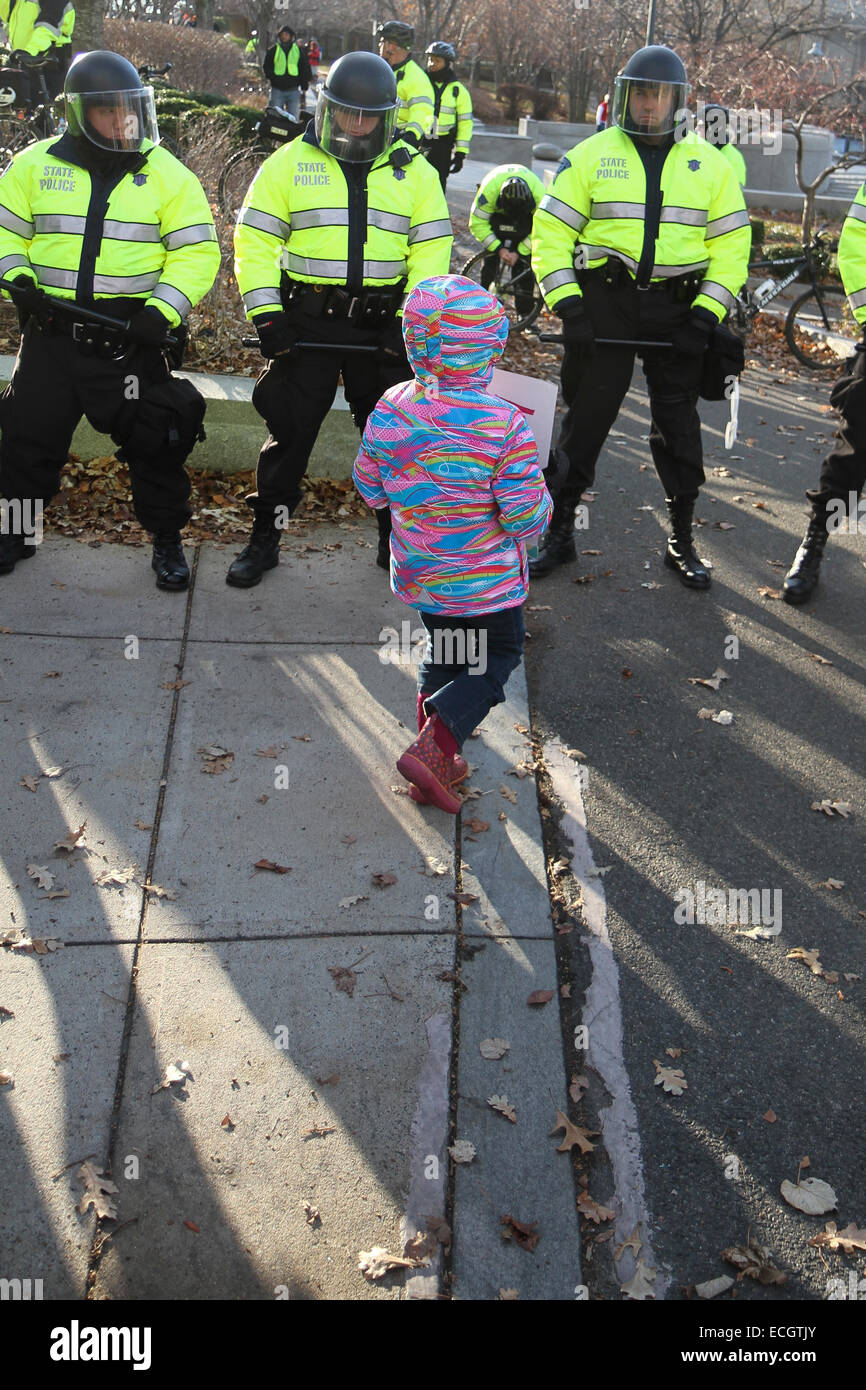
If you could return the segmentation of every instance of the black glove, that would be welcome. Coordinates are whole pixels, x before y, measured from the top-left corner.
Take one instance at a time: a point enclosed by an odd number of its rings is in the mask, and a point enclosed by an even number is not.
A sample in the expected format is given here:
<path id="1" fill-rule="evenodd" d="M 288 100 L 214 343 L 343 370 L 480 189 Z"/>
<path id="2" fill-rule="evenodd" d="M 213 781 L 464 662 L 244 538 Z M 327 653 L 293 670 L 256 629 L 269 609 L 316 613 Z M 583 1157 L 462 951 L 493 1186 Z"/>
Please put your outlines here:
<path id="1" fill-rule="evenodd" d="M 702 356 L 709 345 L 711 332 L 718 321 L 712 311 L 700 307 L 691 310 L 688 319 L 671 334 L 674 350 L 682 354 L 693 356 Z"/>
<path id="2" fill-rule="evenodd" d="M 270 360 L 278 357 L 286 359 L 293 353 L 298 339 L 298 332 L 291 326 L 287 313 L 277 312 L 272 314 L 256 316 L 254 323 L 259 339 L 260 352 L 265 359 Z"/>
<path id="3" fill-rule="evenodd" d="M 402 328 L 402 317 L 395 317 L 386 327 L 381 334 L 380 345 L 385 361 L 393 363 L 402 362 L 405 358 L 405 349 Z"/>
<path id="4" fill-rule="evenodd" d="M 30 276 L 19 275 L 11 282 L 17 289 L 12 296 L 14 304 L 24 315 L 37 315 L 47 307 L 48 297 Z"/>
<path id="5" fill-rule="evenodd" d="M 458 173 L 462 168 L 465 158 L 465 152 L 461 151 L 457 151 L 453 156 L 450 167 L 450 173 Z"/>
<path id="6" fill-rule="evenodd" d="M 595 356 L 597 351 L 593 328 L 581 300 L 573 297 L 561 303 L 554 311 L 561 317 L 563 342 L 566 348 L 579 357 L 589 358 Z"/>
<path id="7" fill-rule="evenodd" d="M 398 132 L 398 138 L 408 143 L 419 150 L 421 143 L 421 137 L 413 132 L 403 129 Z"/>
<path id="8" fill-rule="evenodd" d="M 134 314 L 130 320 L 127 336 L 132 342 L 145 347 L 159 348 L 163 345 L 171 327 L 168 321 L 161 311 L 154 306 L 147 306 Z"/>

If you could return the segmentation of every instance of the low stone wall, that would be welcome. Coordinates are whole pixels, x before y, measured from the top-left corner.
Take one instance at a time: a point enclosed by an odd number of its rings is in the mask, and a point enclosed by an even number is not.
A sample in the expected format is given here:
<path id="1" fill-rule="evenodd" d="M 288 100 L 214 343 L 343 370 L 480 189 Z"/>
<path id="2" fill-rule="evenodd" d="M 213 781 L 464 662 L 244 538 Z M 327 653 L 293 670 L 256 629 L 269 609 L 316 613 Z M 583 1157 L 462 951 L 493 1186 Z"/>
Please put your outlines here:
<path id="1" fill-rule="evenodd" d="M 491 133 L 480 131 L 472 134 L 469 157 L 473 160 L 497 165 L 507 163 L 519 163 L 531 167 L 533 139 L 515 134 Z"/>

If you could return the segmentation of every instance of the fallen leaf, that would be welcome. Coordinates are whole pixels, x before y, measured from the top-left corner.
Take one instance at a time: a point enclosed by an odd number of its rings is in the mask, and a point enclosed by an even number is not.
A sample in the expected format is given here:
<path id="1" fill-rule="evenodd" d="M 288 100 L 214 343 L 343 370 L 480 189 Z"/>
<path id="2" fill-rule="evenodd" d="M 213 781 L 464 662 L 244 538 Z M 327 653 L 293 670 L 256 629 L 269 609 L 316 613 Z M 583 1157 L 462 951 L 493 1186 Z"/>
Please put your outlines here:
<path id="1" fill-rule="evenodd" d="M 637 1257 L 642 1247 L 642 1242 L 639 1236 L 639 1223 L 636 1223 L 630 1237 L 616 1246 L 614 1252 L 614 1261 L 619 1261 L 626 1249 L 630 1249 L 635 1257 Z"/>
<path id="2" fill-rule="evenodd" d="M 483 1039 L 479 1046 L 479 1049 L 482 1056 L 489 1060 L 497 1060 L 504 1056 L 510 1049 L 510 1043 L 504 1039 L 498 1038 Z"/>
<path id="3" fill-rule="evenodd" d="M 335 1084 L 339 1082 L 340 1077 L 340 1073 L 334 1073 L 326 1077 L 316 1077 L 317 1084 L 322 1086 L 327 1085 Z"/>
<path id="4" fill-rule="evenodd" d="M 664 1066 L 655 1059 L 653 1059 L 657 1072 L 654 1084 L 663 1086 L 663 1090 L 679 1096 L 689 1087 L 682 1070 L 672 1069 Z"/>
<path id="5" fill-rule="evenodd" d="M 759 586 L 758 591 L 759 595 L 774 600 L 781 600 L 782 595 L 781 589 L 774 588 L 766 586 Z"/>
<path id="6" fill-rule="evenodd" d="M 844 881 L 829 878 L 815 886 L 821 888 L 825 888 L 838 891 L 844 888 Z"/>
<path id="7" fill-rule="evenodd" d="M 155 1094 L 160 1090 L 169 1088 L 173 1084 L 185 1084 L 188 1078 L 192 1078 L 191 1068 L 187 1061 L 177 1060 L 176 1062 L 167 1064 L 162 1082 L 152 1090 L 151 1094 Z"/>
<path id="8" fill-rule="evenodd" d="M 253 865 L 254 869 L 259 869 L 269 871 L 278 874 L 285 874 L 291 871 L 290 867 L 280 865 L 270 860 L 262 858 Z"/>
<path id="9" fill-rule="evenodd" d="M 745 1246 L 731 1247 L 722 1251 L 722 1258 L 739 1270 L 738 1281 L 746 1275 L 765 1285 L 784 1285 L 787 1281 L 787 1275 L 777 1269 L 772 1262 L 772 1252 L 761 1245 L 753 1235 Z"/>
<path id="10" fill-rule="evenodd" d="M 733 720 L 733 713 L 727 710 L 722 710 L 712 716 L 712 721 L 722 725 L 730 725 Z"/>
<path id="11" fill-rule="evenodd" d="M 266 749 L 257 749 L 254 755 L 270 759 L 276 759 L 285 746 L 273 746 Z"/>
<path id="12" fill-rule="evenodd" d="M 703 686 L 711 689 L 715 691 L 719 690 L 722 682 L 728 680 L 728 674 L 720 667 L 715 670 L 710 678 L 688 678 L 688 683 Z"/>
<path id="13" fill-rule="evenodd" d="M 152 883 L 143 885 L 143 892 L 154 895 L 158 899 L 176 900 L 177 894 L 175 890 L 165 888 L 157 884 Z"/>
<path id="14" fill-rule="evenodd" d="M 826 1224 L 823 1232 L 819 1233 L 808 1241 L 809 1246 L 821 1247 L 825 1246 L 834 1251 L 841 1250 L 845 1253 L 852 1253 L 856 1250 L 866 1250 L 866 1230 L 859 1230 L 852 1221 L 843 1231 L 837 1231 L 836 1223 L 831 1221 Z"/>
<path id="15" fill-rule="evenodd" d="M 48 892 L 44 894 L 40 895 L 40 900 L 51 900 L 67 898 L 70 896 L 70 891 L 68 888 L 64 888 Z"/>
<path id="16" fill-rule="evenodd" d="M 538 604 L 536 605 L 528 605 L 527 611 L 531 612 L 552 611 L 551 605 L 542 605 Z"/>
<path id="17" fill-rule="evenodd" d="M 710 720 L 714 718 L 715 711 L 709 708 L 703 707 L 697 711 L 697 718 L 704 720 Z"/>
<path id="18" fill-rule="evenodd" d="M 77 831 L 69 831 L 65 837 L 54 844 L 53 849 L 59 851 L 71 854 L 78 846 L 78 842 L 84 833 L 86 821 L 79 826 Z"/>
<path id="19" fill-rule="evenodd" d="M 530 1252 L 534 1251 L 540 1236 L 537 1230 L 537 1222 L 531 1222 L 527 1223 L 519 1221 L 509 1215 L 500 1217 L 500 1224 L 506 1228 L 501 1234 L 508 1240 L 512 1239 L 523 1248 Z"/>
<path id="20" fill-rule="evenodd" d="M 846 819 L 852 812 L 853 808 L 850 803 L 846 803 L 833 800 L 826 799 L 819 802 L 813 802 L 809 808 L 814 811 L 823 812 L 829 816 L 836 814 Z"/>
<path id="21" fill-rule="evenodd" d="M 497 1301 L 517 1301 L 519 1298 L 519 1292 L 515 1289 L 507 1289 L 500 1286 L 497 1296 Z"/>
<path id="22" fill-rule="evenodd" d="M 790 959 L 799 960 L 808 965 L 812 973 L 819 976 L 823 974 L 823 967 L 819 960 L 819 947 L 807 952 L 806 948 L 798 947 L 788 952 L 786 958 Z"/>
<path id="23" fill-rule="evenodd" d="M 203 759 L 202 765 L 200 770 L 204 773 L 217 775 L 231 769 L 235 754 L 217 745 L 202 746 L 197 750 Z"/>
<path id="24" fill-rule="evenodd" d="M 413 1257 L 396 1256 L 388 1253 L 384 1248 L 375 1247 L 370 1251 L 359 1252 L 358 1267 L 366 1279 L 370 1281 L 383 1278 L 390 1270 L 401 1268 L 418 1268 L 427 1262 Z"/>
<path id="25" fill-rule="evenodd" d="M 592 1152 L 597 1147 L 591 1144 L 589 1135 L 597 1136 L 600 1132 L 591 1132 L 574 1125 L 561 1111 L 557 1110 L 556 1117 L 557 1123 L 548 1135 L 553 1135 L 561 1129 L 565 1130 L 563 1142 L 557 1148 L 556 1152 L 566 1152 L 572 1149 L 575 1144 L 579 1146 L 581 1154 Z"/>
<path id="26" fill-rule="evenodd" d="M 397 876 L 389 872 L 382 872 L 371 875 L 371 882 L 380 889 L 383 889 L 394 884 L 398 881 Z"/>
<path id="27" fill-rule="evenodd" d="M 597 1224 L 613 1219 L 615 1215 L 614 1211 L 595 1201 L 588 1192 L 582 1191 L 577 1200 L 577 1208 L 585 1218 Z"/>
<path id="28" fill-rule="evenodd" d="M 36 792 L 38 787 L 38 777 L 30 775 L 24 775 L 20 780 L 19 784 L 32 792 Z"/>
<path id="29" fill-rule="evenodd" d="M 455 1163 L 461 1164 L 471 1162 L 476 1155 L 476 1148 L 469 1140 L 457 1139 L 453 1145 L 449 1146 L 448 1151 Z"/>
<path id="30" fill-rule="evenodd" d="M 675 1060 L 682 1055 L 683 1049 L 675 1047 L 670 1047 L 665 1049 L 665 1053 L 673 1059 Z"/>
<path id="31" fill-rule="evenodd" d="M 26 867 L 26 872 L 31 878 L 37 882 L 38 887 L 45 889 L 49 889 L 53 888 L 54 882 L 54 875 L 47 867 L 29 863 Z"/>
<path id="32" fill-rule="evenodd" d="M 117 1210 L 109 1195 L 118 1192 L 118 1187 L 104 1175 L 104 1170 L 93 1166 L 90 1162 L 84 1161 L 79 1170 L 79 1177 L 84 1187 L 84 1192 L 77 1206 L 77 1210 L 84 1215 L 92 1205 L 98 1218 L 116 1219 Z"/>
<path id="33" fill-rule="evenodd" d="M 308 735 L 293 735 L 292 738 L 296 741 L 302 741 L 307 742 L 312 741 L 312 737 Z"/>
<path id="34" fill-rule="evenodd" d="M 767 1123 L 775 1123 L 777 1119 L 777 1115 L 770 1107 L 762 1117 Z"/>
<path id="35" fill-rule="evenodd" d="M 546 1004 L 553 998 L 554 990 L 536 990 L 529 995 L 526 1002 L 531 1006 L 542 1006 Z"/>
<path id="36" fill-rule="evenodd" d="M 185 1220 L 183 1224 L 186 1228 L 190 1229 L 193 1233 L 200 1233 L 200 1229 L 197 1224 L 189 1220 Z"/>
<path id="37" fill-rule="evenodd" d="M 353 835 L 345 835 L 341 837 L 341 843 L 348 845 L 356 842 L 356 837 Z"/>
<path id="38" fill-rule="evenodd" d="M 62 672 L 56 670 L 54 671 L 50 671 L 43 673 L 43 678 L 58 678 L 62 676 Z"/>
<path id="39" fill-rule="evenodd" d="M 833 1189 L 825 1182 L 816 1178 L 806 1178 L 795 1185 L 785 1179 L 781 1184 L 780 1191 L 784 1199 L 788 1204 L 809 1215 L 822 1215 L 837 1208 L 838 1200 Z"/>
<path id="40" fill-rule="evenodd" d="M 502 784 L 499 789 L 500 793 L 512 804 L 516 804 L 517 800 L 517 794 Z"/>
<path id="41" fill-rule="evenodd" d="M 351 999 L 357 982 L 357 977 L 355 973 L 351 968 L 345 967 L 328 967 L 328 971 L 331 975 L 334 981 L 337 990 L 347 993 Z"/>
<path id="42" fill-rule="evenodd" d="M 10 1072 L 0 1071 L 0 1086 L 10 1086 L 14 1087 L 14 1074 Z"/>
<path id="43" fill-rule="evenodd" d="M 474 834 L 482 833 L 490 829 L 490 823 L 474 817 L 464 825 Z"/>
<path id="44" fill-rule="evenodd" d="M 819 664 L 831 666 L 833 663 L 817 653 L 808 653 L 809 658 Z"/>
<path id="45" fill-rule="evenodd" d="M 488 1098 L 487 1103 L 490 1107 L 500 1113 L 512 1123 L 516 1123 L 517 1119 L 515 1110 L 505 1096 L 494 1095 Z"/>
<path id="46" fill-rule="evenodd" d="M 189 680 L 178 679 L 173 682 L 160 683 L 160 688 L 166 690 L 173 691 L 177 691 L 190 684 Z"/>
<path id="47" fill-rule="evenodd" d="M 346 897 L 340 900 L 338 904 L 340 908 L 345 908 L 353 906 L 360 902 L 368 901 L 368 895 L 357 894 Z"/>
<path id="48" fill-rule="evenodd" d="M 231 1120 L 231 1116 L 227 1113 L 219 1124 L 229 1132 L 233 1131 L 236 1127 L 235 1123 Z"/>
<path id="49" fill-rule="evenodd" d="M 621 1285 L 621 1292 L 627 1295 L 631 1299 L 640 1301 L 654 1297 L 654 1293 L 650 1283 L 656 1278 L 656 1270 L 647 1266 L 642 1260 L 638 1260 L 635 1273 L 631 1280 Z"/>
<path id="50" fill-rule="evenodd" d="M 588 1078 L 584 1075 L 579 1075 L 575 1074 L 572 1077 L 569 1087 L 569 1096 L 575 1103 L 579 1103 L 582 1097 L 584 1091 L 588 1089 L 589 1085 Z"/>
<path id="51" fill-rule="evenodd" d="M 152 823 L 145 823 L 138 818 L 134 823 L 135 828 L 145 831 L 151 830 L 153 827 Z"/>
<path id="52" fill-rule="evenodd" d="M 449 892 L 445 895 L 449 898 L 462 905 L 470 905 L 471 903 L 479 901 L 479 896 L 465 891 L 463 892 Z"/>
<path id="53" fill-rule="evenodd" d="M 306 1200 L 302 1203 L 306 1218 L 308 1224 L 313 1225 L 317 1223 L 321 1224 L 321 1219 L 319 1209 Z"/>
<path id="54" fill-rule="evenodd" d="M 120 870 L 105 869 L 98 872 L 95 877 L 95 883 L 99 886 L 107 887 L 114 886 L 124 886 L 134 879 L 136 871 L 135 865 L 126 869 Z"/>

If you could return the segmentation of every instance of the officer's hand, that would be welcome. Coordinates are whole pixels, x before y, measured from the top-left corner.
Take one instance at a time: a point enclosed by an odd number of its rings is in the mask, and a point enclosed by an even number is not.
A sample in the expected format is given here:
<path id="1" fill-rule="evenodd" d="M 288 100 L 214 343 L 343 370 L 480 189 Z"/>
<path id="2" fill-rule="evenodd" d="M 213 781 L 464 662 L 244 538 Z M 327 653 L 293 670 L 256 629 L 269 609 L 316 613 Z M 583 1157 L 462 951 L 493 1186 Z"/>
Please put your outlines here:
<path id="1" fill-rule="evenodd" d="M 24 313 L 30 315 L 36 315 L 45 307 L 48 297 L 30 276 L 20 275 L 12 282 L 15 287 L 15 291 L 12 295 L 14 305 Z"/>
<path id="2" fill-rule="evenodd" d="M 401 317 L 395 317 L 382 332 L 380 344 L 384 358 L 388 361 L 398 361 L 404 358 L 405 350 L 402 329 L 403 325 Z"/>
<path id="3" fill-rule="evenodd" d="M 161 311 L 154 306 L 147 306 L 134 314 L 130 320 L 127 335 L 131 341 L 141 346 L 157 348 L 163 346 L 171 326 Z"/>
<path id="4" fill-rule="evenodd" d="M 577 299 L 570 299 L 556 309 L 562 320 L 562 333 L 564 345 L 573 353 L 581 357 L 593 357 L 597 351 L 593 328 L 582 302 Z"/>
<path id="5" fill-rule="evenodd" d="M 465 158 L 465 152 L 459 151 L 454 154 L 451 162 L 450 169 L 450 173 L 459 173 L 462 168 Z"/>
<path id="6" fill-rule="evenodd" d="M 259 347 L 263 357 L 270 360 L 280 357 L 285 359 L 294 352 L 298 337 L 298 333 L 290 324 L 288 316 L 281 311 L 273 314 L 256 316 L 254 323 L 259 339 Z"/>
<path id="7" fill-rule="evenodd" d="M 700 307 L 691 311 L 688 318 L 681 327 L 675 330 L 672 335 L 673 346 L 677 352 L 692 356 L 702 356 L 709 345 L 711 331 L 717 322 L 716 317 L 708 310 Z"/>
<path id="8" fill-rule="evenodd" d="M 516 252 L 508 250 L 504 247 L 499 249 L 499 260 L 510 266 L 514 266 L 516 264 L 518 257 Z"/>
<path id="9" fill-rule="evenodd" d="M 408 143 L 417 149 L 420 148 L 421 141 L 421 137 L 413 132 L 405 130 L 398 132 L 399 138 Z"/>

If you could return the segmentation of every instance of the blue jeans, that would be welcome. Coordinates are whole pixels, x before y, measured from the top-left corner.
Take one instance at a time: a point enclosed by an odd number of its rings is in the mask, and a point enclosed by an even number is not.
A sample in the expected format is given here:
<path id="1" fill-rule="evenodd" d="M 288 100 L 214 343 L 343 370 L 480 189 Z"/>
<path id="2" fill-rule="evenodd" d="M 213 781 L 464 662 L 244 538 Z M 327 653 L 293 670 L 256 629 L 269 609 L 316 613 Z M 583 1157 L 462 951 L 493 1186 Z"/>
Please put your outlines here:
<path id="1" fill-rule="evenodd" d="M 270 105 L 276 106 L 282 109 L 294 119 L 298 120 L 300 101 L 300 89 L 285 90 L 272 87 L 270 97 Z"/>
<path id="2" fill-rule="evenodd" d="M 505 701 L 504 688 L 508 678 L 521 662 L 525 637 L 523 609 L 519 605 L 500 612 L 462 617 L 418 611 L 428 635 L 427 646 L 418 674 L 418 690 L 425 698 L 425 709 L 435 710 L 460 746 L 494 706 Z"/>

